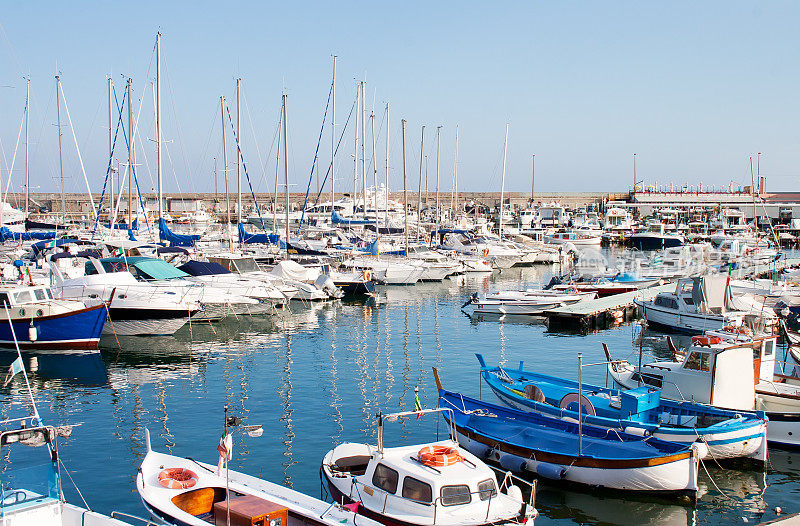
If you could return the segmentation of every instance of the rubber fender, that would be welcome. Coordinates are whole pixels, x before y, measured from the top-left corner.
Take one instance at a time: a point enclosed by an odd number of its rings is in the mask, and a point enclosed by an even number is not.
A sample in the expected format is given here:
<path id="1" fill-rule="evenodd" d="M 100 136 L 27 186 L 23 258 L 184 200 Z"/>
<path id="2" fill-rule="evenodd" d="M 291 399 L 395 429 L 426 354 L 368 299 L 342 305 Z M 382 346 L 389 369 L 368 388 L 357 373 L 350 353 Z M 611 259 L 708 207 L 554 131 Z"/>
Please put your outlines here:
<path id="1" fill-rule="evenodd" d="M 561 480 L 565 478 L 567 469 L 564 466 L 542 462 L 537 464 L 535 471 L 538 475 L 548 479 Z"/>
<path id="2" fill-rule="evenodd" d="M 514 472 L 521 472 L 525 469 L 526 461 L 512 455 L 503 455 L 499 460 L 500 465 L 505 469 Z"/>

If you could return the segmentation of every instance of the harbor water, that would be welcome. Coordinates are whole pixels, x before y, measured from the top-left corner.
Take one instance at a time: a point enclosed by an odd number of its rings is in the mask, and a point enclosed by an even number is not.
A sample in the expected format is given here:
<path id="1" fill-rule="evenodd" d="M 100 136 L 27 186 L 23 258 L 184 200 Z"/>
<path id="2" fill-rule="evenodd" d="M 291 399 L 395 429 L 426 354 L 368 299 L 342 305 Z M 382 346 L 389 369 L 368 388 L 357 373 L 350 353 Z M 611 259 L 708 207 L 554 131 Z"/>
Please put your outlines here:
<path id="1" fill-rule="evenodd" d="M 472 292 L 538 285 L 555 271 L 553 267 L 534 267 L 405 287 L 379 287 L 373 299 L 298 306 L 277 314 L 187 325 L 172 337 L 103 337 L 100 353 L 24 352 L 42 419 L 49 424 L 78 424 L 70 438 L 61 439 L 61 454 L 69 476 L 62 475 L 67 499 L 78 504 L 81 499 L 68 479 L 73 478 L 91 508 L 107 513 L 114 510 L 146 516 L 135 488 L 136 471 L 145 453 L 144 429 L 150 429 L 153 448 L 215 464 L 225 405 L 247 423 L 264 425 L 264 435 L 256 439 L 237 433 L 231 468 L 286 485 L 315 496 L 320 496 L 319 466 L 323 455 L 338 442 L 376 440 L 375 414 L 413 409 L 415 387 L 424 408 L 436 406 L 436 391 L 431 368 L 438 367 L 445 387 L 472 396 L 491 397 L 480 384 L 475 353 L 482 353 L 490 364 L 524 362 L 527 369 L 576 379 L 578 352 L 590 363 L 604 360 L 601 343 L 607 343 L 615 357 L 633 357 L 640 347 L 646 353 L 666 353 L 662 334 L 643 332 L 637 322 L 590 334 L 551 333 L 541 321 L 507 318 L 471 320 L 460 308 Z M 710 459 L 700 474 L 701 496 L 696 506 L 685 502 L 540 484 L 535 503 L 541 515 L 536 524 L 753 524 L 775 518 L 776 506 L 788 513 L 800 511 L 800 455 L 772 449 L 766 472 L 751 463 L 718 465 Z M 387 425 L 386 445 L 427 441 L 446 429 L 430 416 Z M 28 396 L 19 375 L 1 391 L 3 416 L 18 416 Z M 606 384 L 605 367 L 588 367 L 583 374 L 586 382 Z M 16 354 L 4 353 L 1 364 L 7 366 Z"/>

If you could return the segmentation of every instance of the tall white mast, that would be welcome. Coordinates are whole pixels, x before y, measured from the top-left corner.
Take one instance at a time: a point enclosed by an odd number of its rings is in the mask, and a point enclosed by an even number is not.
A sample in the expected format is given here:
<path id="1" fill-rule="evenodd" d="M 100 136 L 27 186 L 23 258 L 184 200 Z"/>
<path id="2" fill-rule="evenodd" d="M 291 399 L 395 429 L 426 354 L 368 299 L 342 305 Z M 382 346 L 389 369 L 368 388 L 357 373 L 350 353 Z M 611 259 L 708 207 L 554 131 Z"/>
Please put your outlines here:
<path id="1" fill-rule="evenodd" d="M 503 211 L 504 189 L 506 170 L 507 150 L 507 146 L 509 130 L 509 123 L 507 123 L 504 143 L 503 166 L 501 182 L 500 205 L 499 228 L 499 235 L 502 239 L 503 227 Z"/>
<path id="2" fill-rule="evenodd" d="M 109 76 L 107 80 L 108 112 L 109 134 L 109 173 L 110 193 L 109 222 L 112 229 L 116 218 L 111 216 L 113 213 L 111 211 L 116 209 L 114 195 L 115 195 L 114 180 L 114 173 L 115 169 L 113 165 L 113 121 L 112 98 L 112 78 Z"/>
<path id="3" fill-rule="evenodd" d="M 378 189 L 377 184 L 377 173 L 376 156 L 375 119 L 374 111 L 372 111 L 370 115 L 372 138 L 372 153 L 373 175 L 373 185 L 374 189 L 373 194 L 373 208 L 375 215 L 376 236 L 379 236 L 378 213 L 377 209 L 378 207 L 377 201 L 378 197 L 377 192 Z"/>
<path id="4" fill-rule="evenodd" d="M 436 233 L 437 237 L 440 226 L 440 155 L 440 134 L 441 126 L 437 126 L 437 143 L 436 166 Z M 435 241 L 432 237 L 431 242 Z"/>
<path id="5" fill-rule="evenodd" d="M 157 34 L 156 59 L 156 133 L 157 155 L 157 172 L 158 194 L 158 216 L 160 220 L 163 216 L 163 199 L 162 176 L 162 154 L 161 150 L 162 144 L 162 138 L 161 99 L 161 86 L 160 77 L 161 55 L 161 34 L 159 31 Z"/>
<path id="6" fill-rule="evenodd" d="M 128 116 L 128 218 L 127 223 L 129 228 L 132 228 L 132 186 L 134 163 L 133 122 L 132 99 L 132 79 L 128 77 L 127 82 Z"/>
<path id="7" fill-rule="evenodd" d="M 361 161 L 362 183 L 362 209 L 364 218 L 366 221 L 367 199 L 367 181 L 365 161 L 365 136 L 366 132 L 365 123 L 366 118 L 365 109 L 365 82 L 360 82 L 361 90 L 361 106 L 360 110 L 361 114 Z"/>
<path id="8" fill-rule="evenodd" d="M 406 123 L 405 119 L 401 119 L 402 131 L 402 145 L 403 167 L 403 198 L 404 202 L 403 206 L 404 212 L 404 243 L 405 255 L 408 255 L 409 242 L 408 239 L 408 220 L 407 187 L 406 157 L 405 136 L 405 127 Z"/>
<path id="9" fill-rule="evenodd" d="M 279 128 L 277 136 L 276 161 L 275 182 L 275 192 L 273 202 L 273 210 L 272 233 L 277 235 L 277 210 L 278 190 L 279 172 L 280 162 L 281 134 L 283 123 L 283 114 L 284 108 L 282 103 L 279 119 Z"/>
<path id="10" fill-rule="evenodd" d="M 335 85 L 336 63 L 336 55 L 333 55 L 333 69 L 332 84 L 331 101 L 332 105 L 331 118 L 331 166 L 330 170 L 331 184 L 331 215 L 334 211 L 335 193 L 335 153 L 336 147 L 335 124 Z"/>
<path id="11" fill-rule="evenodd" d="M 421 132 L 421 146 L 420 150 L 419 173 L 418 188 L 417 211 L 417 226 L 415 239 L 418 243 L 421 229 L 421 209 L 422 187 L 423 166 L 424 158 L 424 135 L 425 127 L 423 124 Z"/>
<path id="12" fill-rule="evenodd" d="M 385 222 L 384 226 L 388 228 L 388 218 L 389 210 L 388 212 L 389 190 L 389 129 L 390 131 L 389 122 L 389 104 L 387 101 L 386 106 L 386 132 L 385 170 Z"/>
<path id="13" fill-rule="evenodd" d="M 29 213 L 29 107 L 30 109 L 29 100 L 30 76 L 26 77 L 26 97 L 25 120 L 25 218 L 28 219 Z"/>
<path id="14" fill-rule="evenodd" d="M 237 178 L 237 223 L 241 223 L 242 205 L 241 180 L 240 170 L 241 162 L 241 134 L 240 129 L 241 83 L 242 79 L 237 77 L 236 84 L 236 117 L 237 115 L 236 125 L 237 164 L 236 170 Z"/>
<path id="15" fill-rule="evenodd" d="M 359 129 L 359 104 L 361 93 L 361 84 L 357 83 L 357 95 L 355 111 L 356 123 L 355 121 L 354 154 L 353 190 L 352 198 L 353 208 L 355 210 L 357 192 L 358 170 L 358 151 Z"/>
<path id="16" fill-rule="evenodd" d="M 284 156 L 284 180 L 286 189 L 285 232 L 286 258 L 290 260 L 289 243 L 289 193 L 288 170 L 288 153 L 287 130 L 287 95 L 283 93 L 283 122 Z"/>
<path id="17" fill-rule="evenodd" d="M 221 115 L 222 133 L 223 167 L 223 174 L 225 185 L 226 218 L 226 234 L 230 237 L 230 210 L 229 187 L 227 168 L 228 168 L 227 157 L 227 144 L 226 137 L 225 114 L 225 98 L 222 94 L 220 98 L 221 104 Z"/>
<path id="18" fill-rule="evenodd" d="M 458 154 L 458 125 L 456 125 L 455 146 L 455 150 L 453 166 L 453 180 L 451 196 L 451 218 L 454 223 L 456 216 L 457 200 L 457 176 Z"/>
<path id="19" fill-rule="evenodd" d="M 63 165 L 62 140 L 60 114 L 60 75 L 55 75 L 57 92 L 56 94 L 57 102 L 58 133 L 59 153 L 60 183 L 62 199 L 62 224 L 66 227 L 66 202 L 64 190 Z"/>

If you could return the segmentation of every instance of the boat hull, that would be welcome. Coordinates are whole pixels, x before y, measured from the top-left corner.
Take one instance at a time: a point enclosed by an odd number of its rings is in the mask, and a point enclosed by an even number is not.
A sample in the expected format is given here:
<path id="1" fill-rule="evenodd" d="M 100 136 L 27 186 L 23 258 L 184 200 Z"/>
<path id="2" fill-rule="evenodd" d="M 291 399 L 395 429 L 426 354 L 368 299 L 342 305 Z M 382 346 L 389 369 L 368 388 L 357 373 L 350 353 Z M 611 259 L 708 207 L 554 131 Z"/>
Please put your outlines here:
<path id="1" fill-rule="evenodd" d="M 12 319 L 14 336 L 7 321 L 0 322 L 0 346 L 14 346 L 14 337 L 21 348 L 34 349 L 59 349 L 82 350 L 99 348 L 99 340 L 105 324 L 107 315 L 106 308 L 104 304 L 94 306 L 66 313 L 25 319 Z M 36 330 L 36 338 L 31 341 L 30 334 L 31 324 Z"/>

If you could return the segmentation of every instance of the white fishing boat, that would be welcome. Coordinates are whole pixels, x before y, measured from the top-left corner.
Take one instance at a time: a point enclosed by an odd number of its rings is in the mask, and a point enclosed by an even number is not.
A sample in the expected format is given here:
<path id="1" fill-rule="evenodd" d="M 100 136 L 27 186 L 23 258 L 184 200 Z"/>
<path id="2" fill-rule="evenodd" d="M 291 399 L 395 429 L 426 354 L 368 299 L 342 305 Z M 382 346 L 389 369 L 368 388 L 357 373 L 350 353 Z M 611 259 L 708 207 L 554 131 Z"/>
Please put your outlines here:
<path id="1" fill-rule="evenodd" d="M 397 421 L 403 418 L 432 413 L 451 411 L 447 409 L 432 409 L 378 416 L 377 446 L 357 443 L 345 443 L 337 446 L 326 454 L 322 462 L 322 473 L 335 502 L 358 503 L 358 512 L 390 526 L 428 525 L 455 526 L 514 524 L 532 524 L 537 514 L 531 500 L 524 502 L 520 487 L 511 483 L 518 480 L 507 475 L 499 485 L 494 471 L 476 456 L 459 446 L 454 430 L 451 426 L 449 439 L 426 444 L 384 448 L 384 423 Z"/>
<path id="2" fill-rule="evenodd" d="M 345 506 L 328 503 L 269 481 L 239 472 L 215 465 L 152 451 L 149 431 L 145 430 L 146 454 L 136 478 L 136 487 L 144 505 L 160 523 L 178 526 L 207 526 L 211 524 L 245 524 L 277 526 L 378 526 L 378 523 L 360 516 L 356 523 L 356 514 Z"/>
<path id="3" fill-rule="evenodd" d="M 768 418 L 767 437 L 770 444 L 795 447 L 800 446 L 800 378 L 775 373 L 775 358 L 776 336 L 752 338 L 735 326 L 722 331 L 714 331 L 692 338 L 692 345 L 684 352 L 673 349 L 673 359 L 646 363 L 638 367 L 624 360 L 612 361 L 608 367 L 609 373 L 617 384 L 629 390 L 644 385 L 660 388 L 662 397 L 675 400 L 690 400 L 727 409 L 750 411 L 765 411 Z"/>

